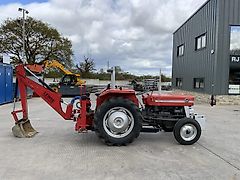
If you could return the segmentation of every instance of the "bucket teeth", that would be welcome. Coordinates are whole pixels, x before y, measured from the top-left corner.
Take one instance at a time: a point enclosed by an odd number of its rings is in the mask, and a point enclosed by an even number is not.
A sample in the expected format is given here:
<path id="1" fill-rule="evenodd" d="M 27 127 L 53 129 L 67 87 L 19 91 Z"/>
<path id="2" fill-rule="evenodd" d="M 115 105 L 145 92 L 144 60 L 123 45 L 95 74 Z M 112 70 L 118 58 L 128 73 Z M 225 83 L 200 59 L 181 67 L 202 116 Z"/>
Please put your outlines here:
<path id="1" fill-rule="evenodd" d="M 12 129 L 13 135 L 20 138 L 30 138 L 34 136 L 34 135 L 38 133 L 32 126 L 30 122 L 30 120 L 26 119 L 28 120 L 21 120 L 15 124 L 15 125 Z"/>

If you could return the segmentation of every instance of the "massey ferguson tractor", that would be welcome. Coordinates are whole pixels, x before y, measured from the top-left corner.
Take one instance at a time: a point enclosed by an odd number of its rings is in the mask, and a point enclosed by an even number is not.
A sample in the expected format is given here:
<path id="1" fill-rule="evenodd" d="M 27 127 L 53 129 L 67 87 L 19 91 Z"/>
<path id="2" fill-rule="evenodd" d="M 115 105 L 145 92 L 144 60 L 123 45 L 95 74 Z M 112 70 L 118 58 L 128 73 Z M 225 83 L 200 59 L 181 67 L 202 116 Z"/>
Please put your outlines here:
<path id="1" fill-rule="evenodd" d="M 151 92 L 149 93 L 142 94 L 142 99 L 138 99 L 135 91 L 130 89 L 114 88 L 108 87 L 100 93 L 96 94 L 97 98 L 96 103 L 96 107 L 94 111 L 90 109 L 91 105 L 91 102 L 88 94 L 84 93 L 84 87 L 78 96 L 74 97 L 69 104 L 63 101 L 61 94 L 53 90 L 44 82 L 33 73 L 24 65 L 21 64 L 16 67 L 16 83 L 20 92 L 21 106 L 22 108 L 18 110 L 13 110 L 12 114 L 15 121 L 15 125 L 12 129 L 13 133 L 16 137 L 33 137 L 37 132 L 32 126 L 28 117 L 27 93 L 26 92 L 27 88 L 31 88 L 34 92 L 48 104 L 66 120 L 70 120 L 75 122 L 75 130 L 79 132 L 95 131 L 97 135 L 102 141 L 108 145 L 118 145 L 116 146 L 126 145 L 132 142 L 139 136 L 140 132 L 153 132 L 155 133 L 160 131 L 173 132 L 175 138 L 181 145 L 190 145 L 198 141 L 201 135 L 201 130 L 204 126 L 205 121 L 205 117 L 194 113 L 192 107 L 194 104 L 194 96 L 160 94 Z M 29 78 L 29 74 L 37 79 L 32 81 L 33 77 Z M 20 119 L 18 113 L 22 115 Z"/>

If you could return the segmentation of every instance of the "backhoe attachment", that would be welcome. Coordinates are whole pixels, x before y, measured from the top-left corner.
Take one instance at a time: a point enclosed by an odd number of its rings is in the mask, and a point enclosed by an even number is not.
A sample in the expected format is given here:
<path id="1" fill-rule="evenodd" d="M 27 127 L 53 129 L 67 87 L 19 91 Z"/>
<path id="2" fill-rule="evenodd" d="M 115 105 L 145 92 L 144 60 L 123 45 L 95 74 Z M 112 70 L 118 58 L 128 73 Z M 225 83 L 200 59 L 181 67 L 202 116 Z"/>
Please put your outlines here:
<path id="1" fill-rule="evenodd" d="M 80 132 L 87 129 L 88 126 L 92 126 L 92 121 L 88 121 L 89 114 L 87 117 L 87 108 L 90 109 L 91 105 L 90 101 L 87 97 L 83 96 L 78 96 L 72 99 L 70 104 L 63 102 L 61 94 L 56 92 L 47 84 L 41 79 L 33 73 L 26 67 L 22 63 L 16 67 L 16 84 L 13 107 L 12 115 L 15 121 L 15 125 L 12 129 L 13 135 L 20 138 L 29 138 L 33 136 L 38 133 L 32 126 L 28 117 L 27 93 L 27 88 L 29 88 L 45 101 L 50 106 L 66 120 L 72 120 L 76 121 L 76 131 Z M 21 108 L 17 110 L 15 106 L 18 92 L 16 91 L 19 90 Z M 77 109 L 73 109 L 73 105 L 77 99 L 82 106 Z M 62 109 L 62 104 L 67 105 L 65 110 Z M 27 76 L 27 73 L 32 75 L 32 79 Z"/>

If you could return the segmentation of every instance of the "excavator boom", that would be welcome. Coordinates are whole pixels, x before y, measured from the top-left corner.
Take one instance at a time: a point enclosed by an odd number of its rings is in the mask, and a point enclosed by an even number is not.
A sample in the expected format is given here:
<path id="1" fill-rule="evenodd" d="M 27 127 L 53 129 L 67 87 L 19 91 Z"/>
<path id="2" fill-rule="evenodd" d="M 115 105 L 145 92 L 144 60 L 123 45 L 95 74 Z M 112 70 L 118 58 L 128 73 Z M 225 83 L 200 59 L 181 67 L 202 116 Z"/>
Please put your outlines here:
<path id="1" fill-rule="evenodd" d="M 76 85 L 82 85 L 86 84 L 86 81 L 80 79 L 80 74 L 74 73 L 73 73 L 64 67 L 65 66 L 58 61 L 56 60 L 45 60 L 39 65 L 40 64 L 27 65 L 28 68 L 32 71 L 38 73 L 42 73 L 44 69 L 49 68 L 57 68 L 62 71 L 65 75 L 71 75 L 75 76 L 77 80 Z"/>
<path id="2" fill-rule="evenodd" d="M 75 74 L 66 69 L 65 68 L 59 61 L 55 60 L 46 60 L 44 61 L 43 62 L 44 68 L 57 68 L 61 70 L 64 74 Z M 81 76 L 79 74 L 76 75 Z"/>

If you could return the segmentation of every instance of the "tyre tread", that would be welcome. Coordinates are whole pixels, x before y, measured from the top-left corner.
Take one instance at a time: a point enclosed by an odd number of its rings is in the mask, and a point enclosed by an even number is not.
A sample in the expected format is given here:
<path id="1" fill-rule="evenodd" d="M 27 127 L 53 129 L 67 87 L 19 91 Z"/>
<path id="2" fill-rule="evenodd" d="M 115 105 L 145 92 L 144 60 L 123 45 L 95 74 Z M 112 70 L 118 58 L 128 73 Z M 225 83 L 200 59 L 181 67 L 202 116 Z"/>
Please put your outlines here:
<path id="1" fill-rule="evenodd" d="M 124 146 L 129 144 L 133 142 L 135 138 L 136 138 L 139 136 L 142 126 L 142 116 L 141 112 L 137 106 L 131 100 L 120 97 L 115 97 L 107 100 L 98 108 L 94 116 L 94 126 L 95 132 L 100 139 L 106 144 L 110 146 Z M 101 117 L 103 117 L 102 113 L 108 110 L 108 108 L 114 105 L 115 104 L 121 104 L 125 106 L 125 108 L 129 107 L 133 108 L 131 113 L 135 116 L 133 132 L 132 132 L 127 136 L 123 138 L 125 140 L 110 137 L 105 133 L 104 132 L 102 125 L 102 121 Z"/>

